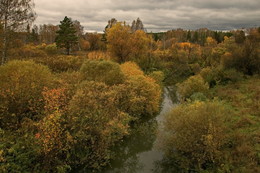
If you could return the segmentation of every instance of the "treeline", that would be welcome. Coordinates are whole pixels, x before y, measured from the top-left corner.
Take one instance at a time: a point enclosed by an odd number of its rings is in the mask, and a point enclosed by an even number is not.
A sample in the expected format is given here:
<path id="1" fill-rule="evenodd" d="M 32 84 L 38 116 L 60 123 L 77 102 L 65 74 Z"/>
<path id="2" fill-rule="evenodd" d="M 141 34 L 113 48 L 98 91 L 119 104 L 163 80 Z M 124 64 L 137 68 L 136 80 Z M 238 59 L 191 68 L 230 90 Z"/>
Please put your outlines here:
<path id="1" fill-rule="evenodd" d="M 219 43 L 223 42 L 225 36 L 229 37 L 234 36 L 237 38 L 241 33 L 241 36 L 245 38 L 245 31 L 241 30 L 227 31 L 213 31 L 206 28 L 202 28 L 197 30 L 185 30 L 180 28 L 180 29 L 171 30 L 166 32 L 156 33 L 151 33 L 156 41 L 159 40 L 164 41 L 165 47 L 166 48 L 168 48 L 170 43 L 170 42 L 174 41 L 179 42 L 189 42 L 199 44 L 202 46 L 204 46 L 206 42 L 206 38 L 208 37 L 212 37 L 214 39 Z"/>

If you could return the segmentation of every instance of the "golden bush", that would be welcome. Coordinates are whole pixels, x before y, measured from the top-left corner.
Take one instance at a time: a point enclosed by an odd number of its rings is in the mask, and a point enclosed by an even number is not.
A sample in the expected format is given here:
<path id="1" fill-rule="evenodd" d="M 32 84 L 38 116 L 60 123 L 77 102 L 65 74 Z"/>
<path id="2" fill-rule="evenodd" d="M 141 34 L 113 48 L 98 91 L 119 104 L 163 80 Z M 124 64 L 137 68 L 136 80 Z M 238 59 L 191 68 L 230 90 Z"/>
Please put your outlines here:
<path id="1" fill-rule="evenodd" d="M 197 101 L 189 104 L 184 104 L 172 109 L 172 111 L 168 113 L 164 122 L 164 132 L 160 135 L 162 139 L 162 148 L 165 153 L 166 158 L 175 160 L 183 170 L 193 170 L 191 169 L 199 170 L 207 168 L 211 169 L 211 166 L 219 166 L 225 162 L 223 159 L 222 147 L 226 144 L 227 140 L 226 122 L 230 119 L 228 118 L 230 111 L 226 109 L 222 103 L 216 101 L 208 102 L 201 102 Z"/>
<path id="2" fill-rule="evenodd" d="M 119 84 L 124 82 L 124 75 L 121 70 L 119 64 L 116 63 L 111 61 L 99 60 L 86 60 L 82 66 L 80 70 L 84 79 L 90 81 L 103 82 L 109 85 Z"/>
<path id="3" fill-rule="evenodd" d="M 34 118 L 35 115 L 43 110 L 43 100 L 42 92 L 45 87 L 50 88 L 52 87 L 54 77 L 51 73 L 49 69 L 45 66 L 37 64 L 31 61 L 19 61 L 15 60 L 17 61 L 12 61 L 0 67 L 0 110 L 1 120 L 5 125 L 5 127 L 11 126 L 11 127 L 19 125 L 19 124 L 24 117 L 30 118 Z M 5 117 L 9 115 L 9 118 Z"/>

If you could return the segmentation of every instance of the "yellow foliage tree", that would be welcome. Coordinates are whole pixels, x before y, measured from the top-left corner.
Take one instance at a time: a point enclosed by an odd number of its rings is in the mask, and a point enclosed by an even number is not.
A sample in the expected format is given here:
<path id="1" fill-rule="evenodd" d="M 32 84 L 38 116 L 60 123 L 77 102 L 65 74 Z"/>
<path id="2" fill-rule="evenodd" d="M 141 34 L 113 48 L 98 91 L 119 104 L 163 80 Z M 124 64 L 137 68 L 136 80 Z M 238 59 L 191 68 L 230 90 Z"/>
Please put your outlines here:
<path id="1" fill-rule="evenodd" d="M 131 56 L 132 54 L 133 58 L 145 58 L 146 56 L 149 52 L 149 44 L 152 44 L 152 38 L 149 37 L 145 32 L 141 30 L 136 30 L 131 36 L 131 40 L 128 40 L 131 42 L 132 46 L 132 51 Z"/>
<path id="2" fill-rule="evenodd" d="M 207 37 L 206 40 L 206 46 L 215 47 L 217 45 L 217 41 L 211 37 Z"/>
<path id="3" fill-rule="evenodd" d="M 125 26 L 121 24 L 123 23 L 118 23 L 108 30 L 107 36 L 108 46 L 108 50 L 111 54 L 117 58 L 120 63 L 122 63 L 130 59 L 130 56 L 132 51 L 131 36 L 131 29 L 129 26 Z"/>
<path id="4" fill-rule="evenodd" d="M 133 33 L 131 33 L 131 28 L 128 26 L 126 26 L 121 23 L 118 23 L 109 29 L 107 34 L 108 46 L 108 50 L 111 54 L 117 58 L 118 58 L 118 62 L 121 63 L 132 60 L 135 58 L 140 58 L 145 57 L 145 56 L 149 51 L 149 45 L 152 39 L 143 31 L 139 30 Z"/>

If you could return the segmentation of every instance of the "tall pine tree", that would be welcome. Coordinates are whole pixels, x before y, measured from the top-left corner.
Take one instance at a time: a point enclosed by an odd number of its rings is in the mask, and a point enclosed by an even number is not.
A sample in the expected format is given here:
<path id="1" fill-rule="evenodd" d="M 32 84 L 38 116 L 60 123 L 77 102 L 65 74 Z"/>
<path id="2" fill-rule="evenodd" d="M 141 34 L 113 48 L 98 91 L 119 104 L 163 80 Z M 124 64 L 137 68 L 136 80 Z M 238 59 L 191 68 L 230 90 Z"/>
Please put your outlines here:
<path id="1" fill-rule="evenodd" d="M 57 36 L 55 41 L 57 45 L 57 47 L 61 48 L 65 48 L 68 56 L 70 53 L 71 47 L 78 42 L 78 37 L 76 35 L 76 31 L 72 21 L 66 15 L 64 19 L 64 20 L 60 22 L 61 24 L 59 26 L 60 29 L 57 32 L 58 35 Z"/>

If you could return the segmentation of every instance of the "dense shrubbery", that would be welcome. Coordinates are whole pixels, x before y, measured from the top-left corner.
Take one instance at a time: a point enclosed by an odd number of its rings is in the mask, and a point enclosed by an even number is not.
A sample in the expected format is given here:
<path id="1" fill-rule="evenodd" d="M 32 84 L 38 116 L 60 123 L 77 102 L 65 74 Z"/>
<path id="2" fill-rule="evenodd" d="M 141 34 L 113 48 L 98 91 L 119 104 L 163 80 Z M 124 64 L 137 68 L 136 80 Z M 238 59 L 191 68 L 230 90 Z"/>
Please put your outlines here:
<path id="1" fill-rule="evenodd" d="M 79 71 L 79 63 L 71 68 L 72 63 L 63 64 L 62 58 L 77 59 L 77 57 L 63 57 L 54 63 L 52 58 L 51 63 L 45 59 L 39 59 L 43 64 L 47 64 L 52 70 L 60 73 L 52 74 L 48 67 L 36 63 L 32 61 L 12 61 L 5 65 L 0 67 L 0 114 L 1 118 L 0 129 L 1 140 L 0 151 L 0 159 L 1 161 L 0 170 L 6 172 L 14 171 L 21 172 L 25 171 L 32 172 L 36 172 L 40 170 L 44 172 L 66 172 L 78 166 L 83 166 L 91 170 L 99 169 L 108 163 L 112 156 L 111 147 L 125 136 L 129 134 L 129 125 L 130 121 L 138 120 L 145 116 L 150 116 L 158 112 L 161 93 L 161 89 L 155 80 L 145 75 L 136 64 L 132 63 L 125 64 L 121 66 L 115 62 L 100 60 L 86 60 Z M 124 66 L 128 71 L 122 70 Z M 139 74 L 135 74 L 137 70 Z"/>
<path id="2" fill-rule="evenodd" d="M 125 63 L 120 65 L 120 67 L 125 76 L 129 77 L 137 75 L 144 75 L 143 71 L 142 71 L 136 63 L 132 62 L 128 61 L 130 62 L 125 62 Z"/>
<path id="3" fill-rule="evenodd" d="M 124 78 L 125 78 L 120 68 L 120 65 L 116 63 L 111 61 L 97 60 L 86 60 L 82 66 L 80 71 L 81 71 L 82 74 L 84 79 L 90 81 L 104 82 L 105 83 L 108 85 L 120 84 L 124 82 Z"/>
<path id="4" fill-rule="evenodd" d="M 122 63 L 121 68 L 123 72 L 126 77 L 125 88 L 127 88 L 125 95 L 128 95 L 128 98 L 126 102 L 126 107 L 124 109 L 128 110 L 130 114 L 132 114 L 138 117 L 139 117 L 144 114 L 147 114 L 152 115 L 158 112 L 159 110 L 159 106 L 161 95 L 161 89 L 154 79 L 144 75 L 141 69 L 135 63 L 131 62 L 127 62 L 123 64 Z"/>
<path id="5" fill-rule="evenodd" d="M 45 47 L 45 50 L 48 55 L 56 55 L 58 53 L 58 49 L 55 43 L 54 44 L 50 44 Z"/>
<path id="6" fill-rule="evenodd" d="M 70 102 L 69 107 L 69 111 L 68 124 L 71 134 L 76 141 L 74 141 L 71 150 L 71 162 L 76 162 L 73 164 L 83 164 L 87 167 L 92 168 L 100 168 L 101 166 L 106 164 L 110 157 L 110 152 L 109 148 L 114 145 L 114 143 L 120 139 L 128 133 L 128 123 L 130 119 L 129 115 L 121 111 L 117 106 L 119 101 L 117 95 L 117 91 L 103 83 L 93 82 L 83 82 Z"/>
<path id="7" fill-rule="evenodd" d="M 94 60 L 111 60 L 111 58 L 109 54 L 101 51 L 91 51 L 93 52 L 89 52 L 87 56 L 89 58 L 87 59 Z"/>
<path id="8" fill-rule="evenodd" d="M 121 104 L 122 108 L 131 115 L 135 117 L 141 118 L 144 115 L 148 115 L 150 116 L 155 114 L 158 113 L 160 104 L 161 93 L 161 89 L 159 85 L 154 82 L 156 81 L 148 77 L 139 75 L 141 76 L 135 76 L 130 78 L 126 80 L 125 85 L 126 86 L 122 86 L 124 97 L 123 101 Z"/>
<path id="9" fill-rule="evenodd" d="M 199 93 L 206 94 L 209 88 L 208 83 L 204 81 L 204 79 L 199 75 L 195 75 L 197 76 L 192 76 L 187 79 L 187 80 L 182 83 L 177 85 L 178 89 L 178 92 L 181 96 L 182 100 L 185 100 L 189 98 L 195 93 Z"/>
<path id="10" fill-rule="evenodd" d="M 218 84 L 224 84 L 237 82 L 243 79 L 243 74 L 234 69 L 222 69 L 221 67 L 213 68 L 208 67 L 203 69 L 202 69 L 199 74 L 203 77 L 204 80 L 208 83 L 211 88 L 217 85 Z"/>
<path id="11" fill-rule="evenodd" d="M 160 86 L 163 86 L 164 74 L 162 71 L 154 71 L 150 73 L 149 76 L 150 77 L 154 79 Z"/>
<path id="12" fill-rule="evenodd" d="M 20 48 L 12 49 L 11 51 L 12 57 L 16 57 L 18 59 L 25 59 L 35 57 L 47 57 L 47 53 L 44 50 L 40 49 L 37 47 L 33 45 L 26 45 Z"/>
<path id="13" fill-rule="evenodd" d="M 244 42 L 237 44 L 234 38 L 225 38 L 224 42 L 217 44 L 212 38 L 208 38 L 204 48 L 203 46 L 201 55 L 203 62 L 199 59 L 195 60 L 203 68 L 195 73 L 196 75 L 189 78 L 178 84 L 178 92 L 184 101 L 180 106 L 172 110 L 167 117 L 165 123 L 165 130 L 163 136 L 163 143 L 162 148 L 165 152 L 164 164 L 181 172 L 259 172 L 259 148 L 257 140 L 259 131 L 259 102 L 254 99 L 259 99 L 259 79 L 247 79 L 253 78 L 245 75 L 255 75 L 259 74 L 259 52 L 259 41 L 255 40 L 259 32 L 251 38 L 252 35 L 247 37 Z M 216 101 L 209 101 L 217 97 L 224 102 L 220 103 Z M 188 63 L 190 61 L 184 60 Z"/>
<path id="14" fill-rule="evenodd" d="M 163 141 L 162 149 L 165 151 L 166 157 L 172 161 L 176 161 L 179 167 L 186 172 L 193 170 L 200 171 L 204 169 L 209 169 L 216 167 L 221 167 L 221 165 L 225 163 L 224 156 L 222 152 L 224 146 L 228 141 L 226 122 L 230 114 L 223 104 L 216 101 L 210 102 L 203 102 L 197 101 L 192 103 L 188 104 L 181 105 L 174 109 L 168 114 L 164 123 L 165 126 L 164 133 L 161 133 Z"/>
<path id="15" fill-rule="evenodd" d="M 75 56 L 70 56 L 61 55 L 57 56 L 50 56 L 43 58 L 35 58 L 33 59 L 35 62 L 43 64 L 47 66 L 54 72 L 59 72 L 74 71 L 78 71 L 81 67 L 84 61 L 84 59 L 83 57 Z"/>
<path id="16" fill-rule="evenodd" d="M 45 87 L 52 87 L 54 77 L 48 68 L 42 65 L 38 65 L 31 61 L 13 61 L 0 67 L 0 104 L 1 126 L 3 128 L 18 128 L 23 118 L 27 118 L 36 119 L 39 115 L 39 113 L 43 110 L 44 106 L 42 99 L 43 99 L 42 92 Z"/>

